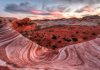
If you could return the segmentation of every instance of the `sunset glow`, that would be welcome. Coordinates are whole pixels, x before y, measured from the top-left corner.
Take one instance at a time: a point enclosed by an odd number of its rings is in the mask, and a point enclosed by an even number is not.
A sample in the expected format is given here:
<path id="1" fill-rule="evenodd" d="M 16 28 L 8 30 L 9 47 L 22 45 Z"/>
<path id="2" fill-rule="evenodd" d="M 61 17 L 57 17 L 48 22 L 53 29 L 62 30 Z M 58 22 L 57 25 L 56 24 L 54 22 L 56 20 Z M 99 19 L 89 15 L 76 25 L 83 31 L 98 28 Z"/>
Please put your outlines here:
<path id="1" fill-rule="evenodd" d="M 0 12 L 1 12 L 0 15 L 2 17 L 15 17 L 20 19 L 23 18 L 28 17 L 34 20 L 35 19 L 52 19 L 67 18 L 75 17 L 77 18 L 81 18 L 88 15 L 100 15 L 100 1 L 96 0 L 95 1 L 93 0 L 82 0 L 84 1 L 78 0 L 71 0 L 73 1 L 67 0 L 69 1 L 65 0 L 16 0 L 12 1 L 14 0 L 9 0 L 5 2 L 5 0 L 3 1 L 4 0 L 0 0 L 1 7 Z"/>

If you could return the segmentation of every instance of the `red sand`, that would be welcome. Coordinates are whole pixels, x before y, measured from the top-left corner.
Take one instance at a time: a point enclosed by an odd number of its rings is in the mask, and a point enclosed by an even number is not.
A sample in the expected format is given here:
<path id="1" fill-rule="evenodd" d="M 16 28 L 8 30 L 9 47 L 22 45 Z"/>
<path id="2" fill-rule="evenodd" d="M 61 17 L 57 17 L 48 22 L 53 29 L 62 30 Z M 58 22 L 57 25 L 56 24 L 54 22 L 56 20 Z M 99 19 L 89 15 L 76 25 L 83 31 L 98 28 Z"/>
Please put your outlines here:
<path id="1" fill-rule="evenodd" d="M 51 48 L 53 49 L 62 47 L 74 44 L 87 41 L 94 39 L 100 34 L 100 26 L 89 26 L 83 25 L 85 26 L 77 25 L 73 25 L 59 26 L 55 26 L 49 27 L 42 29 L 38 29 L 35 23 L 32 22 L 30 25 L 31 20 L 26 18 L 25 19 L 18 21 L 14 21 L 13 24 L 14 29 L 16 30 L 29 39 L 33 41 L 42 46 L 46 47 Z"/>
<path id="2" fill-rule="evenodd" d="M 100 26 L 80 26 L 74 25 L 76 26 L 57 26 L 49 28 L 42 29 L 40 30 L 34 31 L 32 35 L 31 36 L 33 37 L 30 37 L 31 40 L 41 45 L 42 46 L 49 47 L 54 49 L 59 47 L 63 47 L 69 45 L 78 43 L 88 41 L 96 38 L 100 33 Z"/>

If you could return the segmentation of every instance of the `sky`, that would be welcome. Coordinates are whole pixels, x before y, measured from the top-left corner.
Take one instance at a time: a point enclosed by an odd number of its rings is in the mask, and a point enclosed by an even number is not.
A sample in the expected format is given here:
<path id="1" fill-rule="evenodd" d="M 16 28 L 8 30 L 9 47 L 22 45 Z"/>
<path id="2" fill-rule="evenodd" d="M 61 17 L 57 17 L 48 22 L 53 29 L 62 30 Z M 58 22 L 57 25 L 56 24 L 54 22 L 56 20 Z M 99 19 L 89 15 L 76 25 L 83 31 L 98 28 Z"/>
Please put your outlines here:
<path id="1" fill-rule="evenodd" d="M 67 17 L 65 18 L 70 17 L 80 17 L 88 15 L 100 15 L 100 0 L 0 0 L 0 16 L 5 17 L 14 17 L 19 18 L 32 17 L 33 19 L 46 18 L 60 18 Z"/>

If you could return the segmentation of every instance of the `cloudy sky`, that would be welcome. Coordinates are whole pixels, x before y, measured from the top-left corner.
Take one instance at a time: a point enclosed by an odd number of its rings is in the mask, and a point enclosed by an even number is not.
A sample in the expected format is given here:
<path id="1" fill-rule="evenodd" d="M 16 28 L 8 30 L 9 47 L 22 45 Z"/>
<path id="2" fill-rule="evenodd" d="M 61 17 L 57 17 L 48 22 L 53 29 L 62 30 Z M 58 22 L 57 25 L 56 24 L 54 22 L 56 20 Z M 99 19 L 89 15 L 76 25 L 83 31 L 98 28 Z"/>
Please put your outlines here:
<path id="1" fill-rule="evenodd" d="M 35 16 L 36 18 L 43 17 L 45 16 L 50 18 L 57 17 L 57 18 L 62 17 L 68 17 L 68 15 L 72 16 L 79 15 L 79 17 L 81 13 L 82 15 L 95 14 L 100 14 L 99 11 L 100 13 L 100 0 L 0 0 L 0 14 L 1 16 L 14 17 L 21 18 L 26 17 L 30 17 Z"/>

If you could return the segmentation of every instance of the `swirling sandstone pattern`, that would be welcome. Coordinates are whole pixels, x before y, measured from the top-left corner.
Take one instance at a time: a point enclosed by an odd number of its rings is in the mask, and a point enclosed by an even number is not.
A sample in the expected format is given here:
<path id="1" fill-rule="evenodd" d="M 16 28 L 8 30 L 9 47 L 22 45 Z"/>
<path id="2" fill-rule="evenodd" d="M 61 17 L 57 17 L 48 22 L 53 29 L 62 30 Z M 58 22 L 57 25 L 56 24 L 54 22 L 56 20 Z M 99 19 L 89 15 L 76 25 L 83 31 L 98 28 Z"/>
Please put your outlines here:
<path id="1" fill-rule="evenodd" d="M 10 24 L 3 22 L 4 23 L 0 23 L 0 47 L 1 49 L 4 48 L 3 52 L 2 49 L 0 52 L 4 53 L 5 57 L 3 57 L 10 65 L 11 66 L 7 66 L 12 70 L 43 70 L 100 70 L 100 38 L 98 38 L 85 42 L 80 43 L 67 46 L 64 47 L 60 49 L 55 51 L 51 50 L 48 49 L 37 44 L 26 38 L 16 31 L 11 28 Z M 2 57 L 1 55 L 0 58 Z"/>

